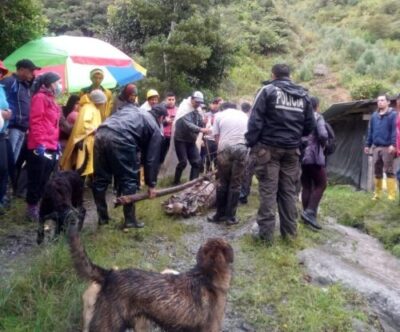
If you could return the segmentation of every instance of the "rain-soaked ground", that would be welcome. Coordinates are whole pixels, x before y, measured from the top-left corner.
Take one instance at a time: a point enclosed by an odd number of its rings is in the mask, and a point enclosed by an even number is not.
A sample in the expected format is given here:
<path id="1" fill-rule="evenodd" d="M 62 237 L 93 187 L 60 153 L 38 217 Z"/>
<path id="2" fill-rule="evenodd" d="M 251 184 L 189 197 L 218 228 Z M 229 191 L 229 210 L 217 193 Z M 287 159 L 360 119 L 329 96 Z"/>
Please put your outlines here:
<path id="1" fill-rule="evenodd" d="M 378 315 L 383 331 L 391 332 L 400 330 L 400 260 L 388 253 L 377 240 L 355 229 L 339 225 L 329 217 L 326 229 L 333 234 L 328 241 L 319 247 L 305 249 L 298 254 L 300 264 L 304 265 L 313 282 L 323 287 L 329 284 L 339 282 L 363 295 L 369 302 L 374 311 Z M 228 228 L 222 225 L 205 222 L 205 217 L 198 217 L 182 221 L 196 227 L 196 231 L 187 233 L 183 240 L 187 254 L 172 268 L 181 271 L 186 270 L 194 264 L 194 259 L 199 247 L 209 237 L 221 237 L 232 240 L 235 252 L 239 252 L 238 241 L 233 241 L 250 232 L 254 229 L 254 219 L 253 215 L 248 215 L 246 220 L 234 228 Z M 20 265 L 38 250 L 35 242 L 36 234 L 34 227 L 19 228 L 18 234 L 0 234 L 0 277 L 12 273 L 12 263 L 18 259 Z M 237 312 L 228 304 L 224 324 L 224 331 L 251 332 L 256 330 Z M 84 227 L 96 227 L 96 213 L 91 196 L 88 192 L 85 197 L 85 205 L 88 210 Z M 377 331 L 373 328 L 366 326 L 359 322 L 355 322 L 354 331 Z M 167 251 L 174 250 L 170 243 L 159 242 L 160 250 Z M 112 199 L 110 194 L 108 201 Z"/>

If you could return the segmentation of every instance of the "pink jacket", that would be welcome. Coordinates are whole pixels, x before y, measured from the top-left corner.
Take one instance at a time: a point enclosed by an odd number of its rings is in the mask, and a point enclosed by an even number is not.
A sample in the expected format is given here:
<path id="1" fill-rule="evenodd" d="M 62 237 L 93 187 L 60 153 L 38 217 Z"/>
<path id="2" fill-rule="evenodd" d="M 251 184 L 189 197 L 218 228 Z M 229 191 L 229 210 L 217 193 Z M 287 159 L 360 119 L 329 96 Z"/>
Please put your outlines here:
<path id="1" fill-rule="evenodd" d="M 61 108 L 56 104 L 55 97 L 50 92 L 42 88 L 39 92 L 34 95 L 31 100 L 31 105 L 27 145 L 30 150 L 35 149 L 42 144 L 46 150 L 57 150 L 59 134 L 59 121 L 61 114 Z"/>

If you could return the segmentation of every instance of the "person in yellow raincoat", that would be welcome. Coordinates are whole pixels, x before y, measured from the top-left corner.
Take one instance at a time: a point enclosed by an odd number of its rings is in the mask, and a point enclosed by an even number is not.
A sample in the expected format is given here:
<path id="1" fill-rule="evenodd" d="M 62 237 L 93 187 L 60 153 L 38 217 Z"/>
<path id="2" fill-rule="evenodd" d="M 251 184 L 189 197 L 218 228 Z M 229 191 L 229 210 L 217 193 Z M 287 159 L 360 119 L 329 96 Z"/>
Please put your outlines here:
<path id="1" fill-rule="evenodd" d="M 94 135 L 97 128 L 102 122 L 101 115 L 101 110 L 107 102 L 107 98 L 103 91 L 98 89 L 92 91 L 86 99 L 80 109 L 79 114 L 67 143 L 65 150 L 60 162 L 60 166 L 62 170 L 76 170 L 83 176 L 88 176 L 93 174 L 93 161 Z"/>
<path id="2" fill-rule="evenodd" d="M 80 98 L 80 106 L 86 103 L 88 99 L 89 94 L 94 90 L 100 89 L 106 96 L 107 100 L 105 104 L 100 108 L 102 122 L 103 121 L 110 116 L 113 106 L 113 99 L 112 92 L 101 85 L 104 78 L 104 73 L 101 69 L 97 68 L 90 71 L 90 80 L 92 81 L 92 85 L 81 90 Z"/>

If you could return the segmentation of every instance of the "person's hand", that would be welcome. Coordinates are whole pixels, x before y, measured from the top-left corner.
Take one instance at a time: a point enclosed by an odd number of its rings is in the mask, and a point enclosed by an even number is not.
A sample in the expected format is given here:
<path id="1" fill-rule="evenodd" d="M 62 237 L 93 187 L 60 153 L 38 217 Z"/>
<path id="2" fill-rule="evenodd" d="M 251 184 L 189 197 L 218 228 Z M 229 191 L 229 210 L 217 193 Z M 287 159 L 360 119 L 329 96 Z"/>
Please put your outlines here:
<path id="1" fill-rule="evenodd" d="M 391 154 L 395 154 L 396 153 L 396 149 L 395 146 L 391 145 L 390 145 L 388 149 L 388 152 Z"/>
<path id="2" fill-rule="evenodd" d="M 368 155 L 369 153 L 370 155 L 370 148 L 369 147 L 365 147 L 364 149 L 364 153 Z"/>
<path id="3" fill-rule="evenodd" d="M 150 199 L 152 199 L 156 197 L 156 189 L 154 188 L 149 187 L 148 190 L 148 194 Z"/>
<path id="4" fill-rule="evenodd" d="M 46 149 L 44 145 L 38 145 L 36 149 L 35 148 L 33 152 L 37 155 L 40 156 L 44 156 Z"/>
<path id="5" fill-rule="evenodd" d="M 200 132 L 204 134 L 211 134 L 212 130 L 208 128 L 201 128 Z"/>
<path id="6" fill-rule="evenodd" d="M 7 110 L 3 111 L 1 113 L 4 120 L 8 120 L 10 119 L 12 115 L 11 111 Z"/>

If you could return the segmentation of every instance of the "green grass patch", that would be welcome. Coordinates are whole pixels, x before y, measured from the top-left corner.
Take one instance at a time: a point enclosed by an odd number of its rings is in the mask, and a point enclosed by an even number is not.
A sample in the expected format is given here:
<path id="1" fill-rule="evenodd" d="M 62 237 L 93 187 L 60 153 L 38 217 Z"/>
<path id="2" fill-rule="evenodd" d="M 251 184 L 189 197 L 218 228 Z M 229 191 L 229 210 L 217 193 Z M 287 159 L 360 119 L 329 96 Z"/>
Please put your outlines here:
<path id="1" fill-rule="evenodd" d="M 300 235 L 296 240 L 289 242 L 280 239 L 271 247 L 267 247 L 260 243 L 256 244 L 248 235 L 240 241 L 241 251 L 236 257 L 236 271 L 231 299 L 236 309 L 244 315 L 257 331 L 321 331 L 352 331 L 352 318 L 357 318 L 364 321 L 368 319 L 366 313 L 361 309 L 364 305 L 361 299 L 338 285 L 321 288 L 308 283 L 303 269 L 298 263 L 296 255 L 297 251 L 323 240 L 320 236 L 300 226 Z"/>
<path id="2" fill-rule="evenodd" d="M 289 242 L 278 239 L 273 247 L 266 247 L 254 241 L 247 235 L 234 241 L 236 258 L 234 279 L 229 296 L 229 302 L 245 321 L 254 326 L 257 331 L 352 331 L 351 319 L 355 318 L 365 321 L 369 318 L 364 311 L 365 303 L 353 293 L 336 286 L 321 288 L 308 283 L 306 273 L 298 263 L 296 254 L 299 250 L 322 243 L 331 236 L 328 232 L 315 233 L 300 225 L 298 239 Z M 29 261 L 23 266 L 17 266 L 15 272 L 0 282 L 0 331 L 76 331 L 80 329 L 82 308 L 81 297 L 87 284 L 77 277 L 71 263 L 69 251 L 65 239 L 63 239 L 34 250 Z M 101 266 L 122 268 L 133 267 L 159 271 L 179 261 L 191 262 L 194 258 L 188 253 L 182 238 L 189 232 L 198 231 L 194 219 L 192 224 L 188 225 L 165 215 L 160 207 L 162 198 L 140 202 L 137 207 L 138 217 L 145 222 L 145 228 L 124 233 L 120 229 L 122 214 L 122 208 L 110 210 L 113 222 L 97 231 L 85 231 L 82 236 L 88 254 L 95 263 Z M 258 207 L 257 187 L 255 183 L 249 204 L 240 206 L 238 213 L 243 223 L 254 216 Z M 329 188 L 327 195 L 331 195 L 334 189 Z M 233 231 L 239 226 L 229 228 Z M 345 193 L 350 189 L 342 189 Z"/>

